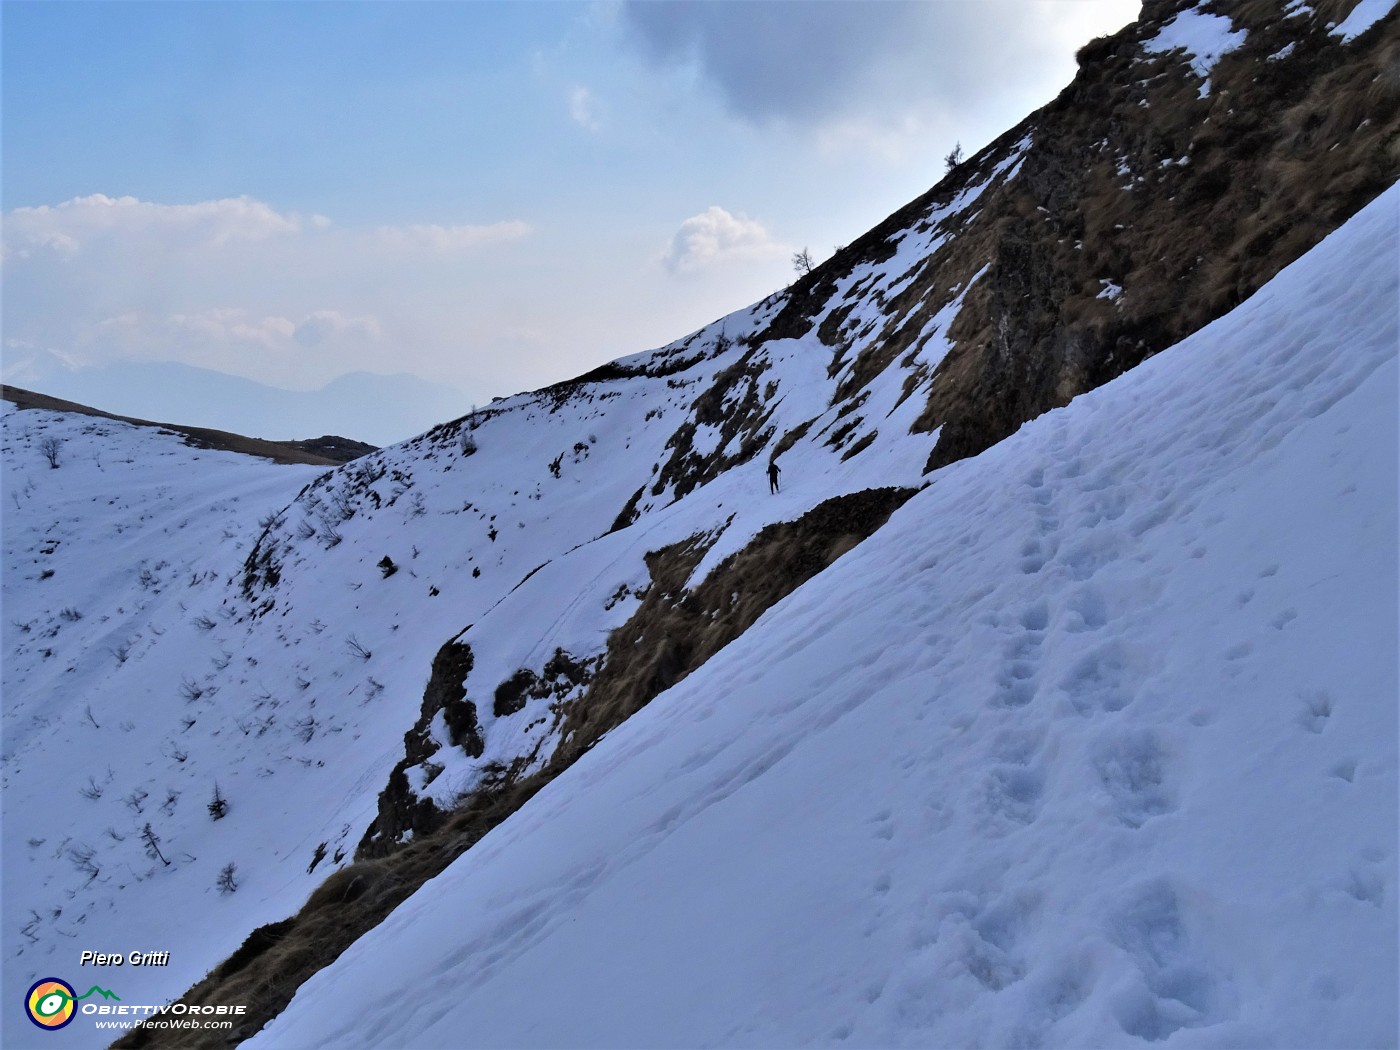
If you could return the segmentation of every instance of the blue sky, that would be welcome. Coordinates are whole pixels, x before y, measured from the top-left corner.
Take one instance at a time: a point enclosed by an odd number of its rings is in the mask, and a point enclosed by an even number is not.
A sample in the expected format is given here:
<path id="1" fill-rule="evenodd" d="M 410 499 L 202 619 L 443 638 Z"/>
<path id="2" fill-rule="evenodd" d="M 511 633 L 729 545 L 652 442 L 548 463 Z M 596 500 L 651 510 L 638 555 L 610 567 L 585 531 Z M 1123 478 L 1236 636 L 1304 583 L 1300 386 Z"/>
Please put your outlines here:
<path id="1" fill-rule="evenodd" d="M 406 372 L 458 389 L 467 402 L 543 384 L 675 338 L 788 282 L 794 247 L 822 258 L 934 183 L 954 142 L 975 151 L 1070 81 L 1075 48 L 1137 15 L 1134 0 L 949 0 L 929 3 L 4 3 L 3 10 L 4 371 L 6 380 L 40 386 L 62 371 L 170 360 L 294 389 L 313 389 L 347 372 Z"/>

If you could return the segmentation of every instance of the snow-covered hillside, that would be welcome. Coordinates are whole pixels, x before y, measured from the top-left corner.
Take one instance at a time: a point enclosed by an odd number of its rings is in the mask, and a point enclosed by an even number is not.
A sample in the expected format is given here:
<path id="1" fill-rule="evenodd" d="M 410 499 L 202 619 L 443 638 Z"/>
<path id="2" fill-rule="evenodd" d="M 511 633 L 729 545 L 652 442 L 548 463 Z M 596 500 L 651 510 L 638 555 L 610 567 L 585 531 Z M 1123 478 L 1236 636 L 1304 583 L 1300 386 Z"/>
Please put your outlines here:
<path id="1" fill-rule="evenodd" d="M 186 930 L 165 920 L 181 914 L 181 892 L 213 922 L 253 920 L 238 909 L 250 899 L 207 894 L 222 865 L 248 855 L 266 836 L 255 818 L 258 806 L 274 804 L 276 794 L 244 799 L 250 811 L 213 825 L 206 810 L 216 783 L 231 797 L 261 783 L 249 758 L 250 740 L 217 712 L 224 699 L 209 679 L 221 667 L 254 681 L 257 656 L 218 641 L 231 611 L 214 597 L 236 575 L 263 518 L 276 512 L 324 468 L 280 465 L 242 455 L 190 448 L 177 435 L 101 418 L 37 410 L 19 411 L 4 403 L 4 708 L 3 712 L 5 991 L 13 1002 L 38 975 L 74 975 L 81 950 L 124 952 L 156 943 L 184 944 Z M 4 1021 L 6 1046 L 29 1045 L 36 1032 L 21 1012 L 9 1011 Z M 169 866 L 146 853 L 141 836 L 146 824 L 154 828 Z M 274 769 L 289 759 L 271 750 L 257 766 Z M 196 926 L 188 931 L 196 945 L 207 930 Z M 74 1045 L 93 1042 L 90 1027 Z"/>
<path id="2" fill-rule="evenodd" d="M 147 941 L 172 954 L 168 967 L 122 970 L 116 991 L 128 1002 L 171 1000 L 237 947 L 251 929 L 292 914 L 329 872 L 348 863 L 370 828 L 419 709 L 435 652 L 464 629 L 480 660 L 472 676 L 486 753 L 473 756 L 435 731 L 429 748 L 436 772 L 420 764 L 411 783 L 421 797 L 448 806 L 496 767 L 559 742 L 544 701 L 497 720 L 488 697 L 517 669 L 542 666 L 558 648 L 593 662 L 648 588 L 648 552 L 694 539 L 715 558 L 741 547 L 767 523 L 794 518 L 834 495 L 882 485 L 917 484 L 934 435 L 907 434 L 915 405 L 899 398 L 901 372 L 863 400 L 883 423 L 861 432 L 833 401 L 828 351 L 814 338 L 775 341 L 756 355 L 741 343 L 772 315 L 772 303 L 737 313 L 664 350 L 620 361 L 608 379 L 520 396 L 334 471 L 287 467 L 187 448 L 174 437 L 109 421 L 31 411 L 5 413 L 6 707 L 4 711 L 6 990 L 17 996 L 39 975 L 74 973 L 79 951 Z M 733 462 L 741 442 L 774 442 L 791 433 L 779 495 L 769 495 L 764 461 Z M 690 424 L 692 401 L 713 388 L 724 419 L 748 430 Z M 4 1019 L 8 1046 L 31 1038 L 23 1015 Z M 90 1042 L 77 1025 L 45 1037 L 52 1046 Z M 61 441 L 59 469 L 49 468 L 40 447 L 48 437 Z M 217 888 L 225 865 L 235 864 L 236 892 Z M 228 812 L 216 821 L 208 809 L 217 787 Z M 159 837 L 160 857 L 145 846 L 146 825 Z"/>
<path id="3" fill-rule="evenodd" d="M 255 1046 L 997 1045 L 1392 1046 L 1396 1044 L 1397 610 L 1397 262 L 1400 192 L 1393 189 L 1240 308 L 1127 376 L 1037 420 L 982 456 L 943 469 L 868 542 L 772 609 L 745 636 L 624 725 L 307 985 Z"/>
<path id="4" fill-rule="evenodd" d="M 622 359 L 592 377 L 513 398 L 327 473 L 241 462 L 262 498 L 226 521 L 198 510 L 237 477 L 207 470 L 216 457 L 123 425 L 27 411 L 4 415 L 6 491 L 18 493 L 4 527 L 6 566 L 52 565 L 56 574 L 7 573 L 5 760 L 6 989 L 18 995 L 41 973 L 71 973 L 82 945 L 112 945 L 148 935 L 172 955 L 167 968 L 122 971 L 119 995 L 141 1003 L 171 1000 L 229 955 L 253 928 L 291 915 L 330 872 L 351 862 L 360 846 L 380 852 L 412 840 L 426 821 L 500 773 L 541 770 L 571 730 L 564 713 L 606 664 L 609 634 L 665 588 L 651 577 L 652 553 L 683 546 L 698 559 L 678 583 L 695 585 L 772 523 L 796 521 L 834 497 L 890 486 L 917 487 L 938 433 L 911 433 L 922 402 L 911 395 L 950 346 L 947 330 L 972 279 L 925 328 L 918 354 L 851 385 L 853 364 L 813 333 L 756 341 L 788 299 L 781 294 L 656 351 Z M 882 289 L 976 207 L 981 191 L 1014 174 L 1017 145 L 980 180 L 928 205 L 907 237 L 908 257 L 862 266 L 851 279 Z M 464 740 L 442 711 L 423 711 L 425 679 L 444 641 L 469 644 L 475 662 L 466 678 L 473 732 Z M 588 673 L 509 712 L 491 702 L 499 686 L 526 671 L 545 679 L 559 651 Z M 112 532 L 130 525 L 108 510 L 122 509 L 142 527 L 139 549 L 113 551 Z M 48 435 L 63 441 L 63 465 L 50 470 L 38 447 Z M 854 325 L 882 308 L 875 300 L 842 314 Z M 21 1016 L 4 1020 L 8 1040 L 29 1035 Z M 238 890 L 219 892 L 220 872 L 234 863 Z M 768 458 L 778 459 L 782 491 L 769 494 Z M 161 840 L 162 857 L 151 855 L 142 838 L 147 823 Z M 57 628 L 65 644 L 62 665 L 45 638 Z M 208 810 L 217 786 L 228 813 L 215 821 Z M 70 1027 L 48 1041 L 83 1043 Z M 188 536 L 187 548 L 169 546 L 166 531 Z M 51 820 L 54 799 L 64 807 L 61 830 Z M 414 811 L 409 822 L 386 819 L 396 809 Z M 115 455 L 126 472 L 103 469 Z"/>

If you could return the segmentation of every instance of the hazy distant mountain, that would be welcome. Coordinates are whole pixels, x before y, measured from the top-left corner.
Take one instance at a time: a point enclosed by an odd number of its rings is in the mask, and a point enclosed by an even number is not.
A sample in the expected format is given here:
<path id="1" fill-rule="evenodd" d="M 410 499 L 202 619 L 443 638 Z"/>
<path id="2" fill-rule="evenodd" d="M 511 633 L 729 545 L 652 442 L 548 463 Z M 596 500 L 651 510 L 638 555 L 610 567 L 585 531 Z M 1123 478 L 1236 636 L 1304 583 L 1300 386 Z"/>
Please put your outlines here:
<path id="1" fill-rule="evenodd" d="M 129 362 L 73 371 L 51 354 L 39 353 L 23 360 L 6 362 L 5 381 L 60 398 L 98 406 L 105 411 L 148 419 L 167 420 L 281 441 L 323 434 L 341 434 L 380 446 L 404 440 L 441 421 L 465 414 L 472 407 L 462 391 L 405 373 L 382 375 L 360 372 L 346 374 L 313 391 L 286 390 L 217 371 L 173 362 Z"/>

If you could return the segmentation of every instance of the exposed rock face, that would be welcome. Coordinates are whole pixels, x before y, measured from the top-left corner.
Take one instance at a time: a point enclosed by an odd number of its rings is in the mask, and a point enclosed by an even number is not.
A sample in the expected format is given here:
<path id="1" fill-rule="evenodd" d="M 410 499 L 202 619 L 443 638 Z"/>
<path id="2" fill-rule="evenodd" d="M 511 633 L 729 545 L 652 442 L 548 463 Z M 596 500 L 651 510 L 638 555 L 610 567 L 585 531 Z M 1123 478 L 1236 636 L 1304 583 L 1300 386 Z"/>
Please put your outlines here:
<path id="1" fill-rule="evenodd" d="M 773 411 L 771 403 L 775 388 L 764 389 L 761 380 L 767 365 L 764 359 L 749 351 L 718 376 L 713 384 L 692 402 L 692 417 L 675 432 L 667 445 L 672 454 L 663 465 L 651 492 L 658 496 L 670 486 L 676 498 L 680 498 L 729 469 L 750 460 L 763 448 L 773 432 L 768 423 Z M 702 456 L 693 451 L 693 441 L 698 427 L 711 427 L 719 430 L 718 448 L 733 450 L 718 455 Z M 719 347 L 718 353 L 727 348 L 727 344 Z"/>
<path id="2" fill-rule="evenodd" d="M 1349 43 L 1328 31 L 1354 5 L 1322 2 L 1284 18 L 1274 2 L 1210 3 L 1201 11 L 1189 0 L 1148 3 L 1139 22 L 1081 49 L 1079 75 L 1057 99 L 957 168 L 937 186 L 799 281 L 785 307 L 756 342 L 816 332 L 836 350 L 842 373 L 837 399 L 856 398 L 874 376 L 905 354 L 910 388 L 926 401 L 917 429 L 942 429 L 928 469 L 977 453 L 1014 431 L 1023 422 L 1115 376 L 1231 309 L 1400 176 L 1400 35 L 1394 13 Z M 1183 50 L 1154 50 L 1154 41 L 1176 17 L 1227 18 L 1238 44 L 1200 76 Z M 965 290 L 967 296 L 949 331 L 955 346 L 929 375 L 913 359 L 932 317 Z M 904 267 L 899 248 L 915 232 L 927 229 L 933 245 L 896 274 L 900 286 L 848 279 L 873 263 Z M 883 315 L 854 328 L 846 316 L 873 295 Z M 975 205 L 954 207 L 960 196 L 974 192 Z"/>
<path id="3" fill-rule="evenodd" d="M 439 721 L 447 746 L 458 747 L 473 757 L 481 756 L 483 748 L 475 705 L 467 699 L 463 681 L 472 670 L 473 656 L 470 646 L 453 639 L 442 646 L 434 660 L 417 722 L 404 736 L 405 756 L 394 768 L 380 797 L 378 815 L 361 840 L 357 853 L 361 857 L 382 856 L 407 833 L 422 834 L 431 832 L 442 824 L 445 815 L 431 800 L 421 797 L 411 788 L 406 770 L 423 765 L 429 771 L 424 781 L 431 783 L 433 767 L 428 760 L 439 750 L 441 740 L 435 739 L 434 724 Z"/>

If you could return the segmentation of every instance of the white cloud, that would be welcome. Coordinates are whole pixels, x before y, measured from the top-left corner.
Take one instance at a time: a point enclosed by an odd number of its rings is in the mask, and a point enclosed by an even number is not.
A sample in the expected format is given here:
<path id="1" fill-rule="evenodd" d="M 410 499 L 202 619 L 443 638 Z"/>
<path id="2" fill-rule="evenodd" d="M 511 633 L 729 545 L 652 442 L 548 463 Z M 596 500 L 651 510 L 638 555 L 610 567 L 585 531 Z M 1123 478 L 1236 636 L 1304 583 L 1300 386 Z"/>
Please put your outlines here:
<path id="1" fill-rule="evenodd" d="M 6 238 L 0 251 L 6 260 L 12 259 L 21 260 L 30 258 L 34 251 L 47 249 L 60 258 L 71 256 L 79 251 L 79 242 L 71 235 L 55 230 L 46 230 L 41 228 L 19 231 L 10 230 L 15 236 Z"/>
<path id="2" fill-rule="evenodd" d="M 32 249 L 47 248 L 69 258 L 102 238 L 157 239 L 171 247 L 220 247 L 236 242 L 261 240 L 295 234 L 303 229 L 303 219 L 294 213 L 280 213 L 268 205 L 246 196 L 188 204 L 162 204 L 144 201 L 128 196 L 115 198 L 98 193 L 52 206 L 23 207 L 12 210 L 6 217 L 4 240 L 6 255 L 26 259 Z"/>
<path id="3" fill-rule="evenodd" d="M 435 251 L 455 251 L 522 238 L 532 233 L 532 227 L 523 221 L 503 221 L 487 225 L 463 225 L 447 226 L 435 224 L 417 224 L 380 227 L 377 231 L 378 240 L 385 246 L 401 249 L 423 249 Z"/>
<path id="4" fill-rule="evenodd" d="M 703 212 L 684 220 L 662 260 L 673 274 L 693 273 L 723 263 L 771 260 L 785 255 L 790 249 L 774 240 L 762 224 L 743 215 L 734 216 L 719 206 L 711 206 Z"/>
<path id="5" fill-rule="evenodd" d="M 329 218 L 318 213 L 305 217 L 293 212 L 282 213 L 264 202 L 245 196 L 188 204 L 160 204 L 129 197 L 115 198 L 98 193 L 59 204 L 14 209 L 6 215 L 4 238 L 6 256 L 28 258 L 38 249 L 46 248 L 60 256 L 72 256 L 102 241 L 141 245 L 158 250 L 226 247 L 234 244 L 328 233 L 334 225 Z M 381 226 L 372 234 L 381 246 L 449 251 L 520 238 L 531 232 L 531 226 L 519 220 L 475 225 L 410 224 Z"/>
<path id="6" fill-rule="evenodd" d="M 68 355 L 84 368 L 131 361 L 173 361 L 294 387 L 321 384 L 348 371 L 418 370 L 423 375 L 458 369 L 464 330 L 484 314 L 502 309 L 495 297 L 502 253 L 534 231 L 523 221 L 344 226 L 310 210 L 298 214 L 246 196 L 191 204 L 166 204 L 98 194 L 47 206 L 14 209 L 3 216 L 5 337 L 20 340 L 46 353 Z M 24 355 L 10 348 L 6 367 Z"/>
<path id="7" fill-rule="evenodd" d="M 286 317 L 276 316 L 252 317 L 247 310 L 232 308 L 216 308 L 192 314 L 172 314 L 164 322 L 178 335 L 187 334 L 208 340 L 228 340 L 244 343 L 252 343 L 271 349 L 284 344 L 295 331 L 296 325 Z"/>
<path id="8" fill-rule="evenodd" d="M 347 334 L 375 340 L 381 335 L 381 323 L 373 316 L 362 316 L 348 317 L 334 310 L 318 310 L 309 315 L 296 325 L 293 334 L 295 341 L 303 346 L 317 346 L 331 336 Z"/>
<path id="9" fill-rule="evenodd" d="M 575 86 L 569 93 L 569 109 L 571 118 L 582 127 L 590 131 L 598 131 L 602 126 L 601 107 L 599 101 L 587 87 Z"/>

